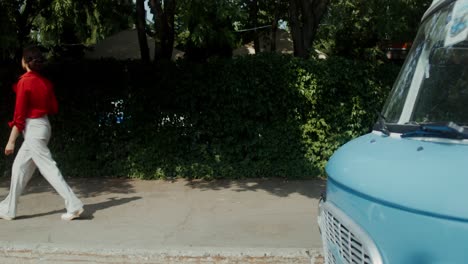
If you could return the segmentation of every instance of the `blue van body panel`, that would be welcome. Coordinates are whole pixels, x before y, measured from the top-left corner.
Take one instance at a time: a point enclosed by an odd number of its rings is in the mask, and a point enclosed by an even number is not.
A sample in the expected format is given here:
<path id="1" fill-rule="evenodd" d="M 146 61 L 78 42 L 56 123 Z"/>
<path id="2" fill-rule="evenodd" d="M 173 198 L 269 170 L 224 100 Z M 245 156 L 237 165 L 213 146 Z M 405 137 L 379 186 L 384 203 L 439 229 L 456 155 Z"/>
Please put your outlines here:
<path id="1" fill-rule="evenodd" d="M 341 186 L 374 203 L 411 213 L 453 221 L 458 221 L 464 224 L 468 223 L 468 144 L 438 143 L 407 138 L 389 137 L 371 133 L 351 141 L 336 151 L 328 163 L 326 169 L 329 179 L 336 186 Z M 338 208 L 343 205 L 337 203 Z M 468 250 L 466 256 L 468 260 Z"/>
<path id="2" fill-rule="evenodd" d="M 353 191 L 331 180 L 327 184 L 327 203 L 331 203 L 344 212 L 368 234 L 376 245 L 385 264 L 413 264 L 417 263 L 432 264 L 444 264 L 467 263 L 468 257 L 468 223 L 424 215 L 400 209 L 368 199 Z"/>

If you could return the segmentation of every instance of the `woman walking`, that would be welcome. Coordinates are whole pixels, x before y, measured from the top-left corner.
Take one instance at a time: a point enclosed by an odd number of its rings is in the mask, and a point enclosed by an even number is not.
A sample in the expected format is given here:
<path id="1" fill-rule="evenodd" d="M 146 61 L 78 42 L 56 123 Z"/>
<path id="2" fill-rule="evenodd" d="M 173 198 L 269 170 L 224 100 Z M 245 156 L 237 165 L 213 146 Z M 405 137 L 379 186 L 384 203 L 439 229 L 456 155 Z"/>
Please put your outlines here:
<path id="1" fill-rule="evenodd" d="M 16 138 L 23 132 L 24 141 L 15 158 L 12 169 L 11 183 L 9 195 L 0 204 L 0 218 L 11 220 L 16 217 L 18 199 L 37 168 L 44 177 L 62 197 L 65 201 L 65 205 L 67 212 L 60 217 L 64 220 L 71 220 L 79 217 L 83 210 L 83 203 L 79 200 L 65 181 L 53 158 L 47 145 L 51 135 L 51 127 L 48 118 L 48 114 L 56 114 L 58 110 L 58 106 L 51 82 L 39 74 L 45 61 L 44 57 L 38 48 L 27 48 L 23 51 L 22 66 L 26 73 L 21 76 L 18 82 L 14 87 L 16 98 L 15 110 L 13 120 L 8 124 L 11 128 L 11 132 L 8 143 L 5 148 L 5 155 L 10 155 L 14 153 Z"/>

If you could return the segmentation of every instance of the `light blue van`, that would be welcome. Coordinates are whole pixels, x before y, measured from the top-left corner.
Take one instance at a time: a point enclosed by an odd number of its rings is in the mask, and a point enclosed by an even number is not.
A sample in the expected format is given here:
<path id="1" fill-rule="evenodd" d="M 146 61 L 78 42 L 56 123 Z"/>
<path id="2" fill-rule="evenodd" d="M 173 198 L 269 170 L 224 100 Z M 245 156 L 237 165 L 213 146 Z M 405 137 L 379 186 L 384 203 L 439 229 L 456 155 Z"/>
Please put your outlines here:
<path id="1" fill-rule="evenodd" d="M 326 168 L 328 179 L 326 192 L 320 203 L 319 221 L 327 264 L 456 264 L 468 263 L 468 23 L 468 0 L 435 0 L 425 14 L 416 39 L 373 132 L 356 139 L 344 145 L 330 159 Z"/>

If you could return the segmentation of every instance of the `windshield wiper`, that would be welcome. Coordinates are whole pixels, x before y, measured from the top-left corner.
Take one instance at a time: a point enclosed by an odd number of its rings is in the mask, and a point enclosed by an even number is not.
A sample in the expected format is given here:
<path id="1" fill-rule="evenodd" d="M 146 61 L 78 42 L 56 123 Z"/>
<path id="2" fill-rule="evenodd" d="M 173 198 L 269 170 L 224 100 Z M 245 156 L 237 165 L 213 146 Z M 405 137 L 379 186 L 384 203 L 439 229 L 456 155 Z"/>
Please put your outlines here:
<path id="1" fill-rule="evenodd" d="M 401 135 L 402 138 L 415 137 L 436 137 L 440 138 L 461 139 L 468 139 L 468 132 L 465 132 L 464 127 L 460 126 L 453 122 L 449 122 L 447 123 L 433 123 L 421 124 L 418 130 L 408 132 Z"/>
<path id="2" fill-rule="evenodd" d="M 377 125 L 377 130 L 381 131 L 384 135 L 389 136 L 390 134 L 389 130 L 386 124 L 386 119 L 383 115 L 383 114 L 377 111 L 376 110 L 378 117 L 378 121 L 376 125 Z"/>

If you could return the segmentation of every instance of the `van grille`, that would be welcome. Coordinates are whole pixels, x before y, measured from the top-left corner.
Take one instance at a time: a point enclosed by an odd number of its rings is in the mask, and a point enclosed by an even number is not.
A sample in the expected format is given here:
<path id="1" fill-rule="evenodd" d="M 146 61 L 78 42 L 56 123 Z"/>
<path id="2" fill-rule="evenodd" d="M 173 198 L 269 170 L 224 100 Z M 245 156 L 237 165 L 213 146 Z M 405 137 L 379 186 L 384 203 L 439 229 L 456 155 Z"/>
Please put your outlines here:
<path id="1" fill-rule="evenodd" d="M 365 234 L 361 230 L 357 230 L 359 227 L 353 223 L 351 219 L 340 212 L 339 216 L 330 210 L 325 209 L 322 205 L 319 223 L 320 223 L 325 254 L 325 264 L 336 264 L 344 262 L 346 264 L 381 264 L 380 257 L 379 255 L 377 260 L 372 258 L 376 251 L 376 249 L 372 255 L 370 248 L 375 248 L 373 242 L 361 234 Z M 335 207 L 333 211 L 339 210 Z M 339 262 L 337 258 L 341 260 Z M 343 219 L 345 217 L 348 219 Z"/>

